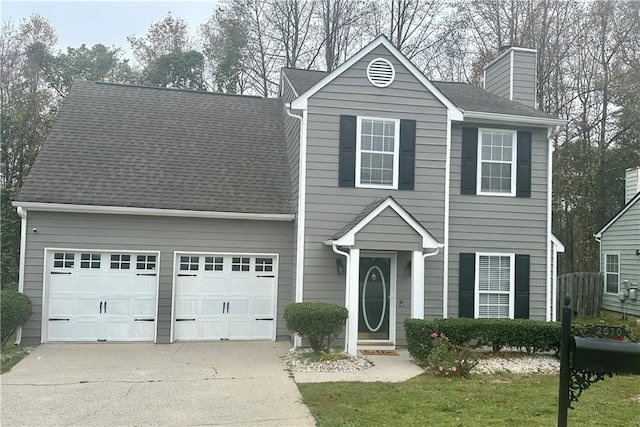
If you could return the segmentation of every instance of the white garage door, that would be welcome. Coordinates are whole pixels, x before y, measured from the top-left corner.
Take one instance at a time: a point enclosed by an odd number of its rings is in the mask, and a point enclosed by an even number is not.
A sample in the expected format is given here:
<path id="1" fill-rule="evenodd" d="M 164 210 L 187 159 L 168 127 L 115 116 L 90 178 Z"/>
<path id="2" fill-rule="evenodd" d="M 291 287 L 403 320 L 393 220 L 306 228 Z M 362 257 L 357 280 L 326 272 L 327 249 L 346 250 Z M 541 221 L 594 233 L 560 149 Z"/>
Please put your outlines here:
<path id="1" fill-rule="evenodd" d="M 47 252 L 47 271 L 48 302 L 47 311 L 47 341 L 154 341 L 155 333 L 158 253 L 145 253 L 55 250 Z"/>
<path id="2" fill-rule="evenodd" d="M 175 272 L 174 336 L 176 340 L 260 339 L 275 339 L 275 320 L 277 281 L 277 257 L 273 255 L 177 254 Z"/>

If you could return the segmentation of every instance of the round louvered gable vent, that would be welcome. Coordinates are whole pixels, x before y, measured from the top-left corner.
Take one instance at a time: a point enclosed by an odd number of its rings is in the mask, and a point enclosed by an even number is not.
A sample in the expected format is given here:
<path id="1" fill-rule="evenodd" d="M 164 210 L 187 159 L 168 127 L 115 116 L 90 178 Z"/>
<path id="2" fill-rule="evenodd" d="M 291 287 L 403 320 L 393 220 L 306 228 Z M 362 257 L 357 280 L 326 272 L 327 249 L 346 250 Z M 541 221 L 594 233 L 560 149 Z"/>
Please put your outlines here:
<path id="1" fill-rule="evenodd" d="M 377 58 L 370 62 L 367 68 L 367 76 L 370 83 L 377 87 L 387 87 L 392 83 L 395 77 L 395 70 L 392 64 L 387 60 L 383 58 Z"/>

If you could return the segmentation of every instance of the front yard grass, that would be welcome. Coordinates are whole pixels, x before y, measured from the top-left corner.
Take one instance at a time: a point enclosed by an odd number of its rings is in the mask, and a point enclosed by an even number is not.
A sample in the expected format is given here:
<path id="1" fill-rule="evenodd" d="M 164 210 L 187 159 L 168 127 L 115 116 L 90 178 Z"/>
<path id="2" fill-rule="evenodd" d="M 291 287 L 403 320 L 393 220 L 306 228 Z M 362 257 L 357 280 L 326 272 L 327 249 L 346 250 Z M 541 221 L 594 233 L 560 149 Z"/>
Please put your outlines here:
<path id="1" fill-rule="evenodd" d="M 537 374 L 525 375 L 496 374 L 490 375 L 474 375 L 470 379 L 437 377 L 426 374 L 402 383 L 358 383 L 354 382 L 299 384 L 304 401 L 309 407 L 319 426 L 510 426 L 518 425 L 537 426 L 552 426 L 557 424 L 558 375 Z M 581 425 L 640 427 L 640 376 L 614 376 L 591 386 L 569 412 L 569 425 Z"/>
<path id="2" fill-rule="evenodd" d="M 21 346 L 17 346 L 12 342 L 8 342 L 2 350 L 0 357 L 0 375 L 10 370 L 13 366 L 19 362 L 28 355 L 28 351 Z"/>

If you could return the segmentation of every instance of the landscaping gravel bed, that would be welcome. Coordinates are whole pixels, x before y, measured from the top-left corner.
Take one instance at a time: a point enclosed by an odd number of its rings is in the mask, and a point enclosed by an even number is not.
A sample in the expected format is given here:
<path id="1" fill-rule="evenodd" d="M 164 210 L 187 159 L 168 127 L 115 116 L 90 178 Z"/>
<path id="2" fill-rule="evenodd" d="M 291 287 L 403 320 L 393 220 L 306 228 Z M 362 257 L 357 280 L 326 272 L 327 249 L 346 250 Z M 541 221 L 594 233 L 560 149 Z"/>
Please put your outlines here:
<path id="1" fill-rule="evenodd" d="M 541 354 L 531 355 L 513 352 L 505 352 L 495 356 L 486 354 L 472 372 L 477 373 L 484 373 L 505 372 L 521 374 L 528 373 L 556 373 L 559 369 L 559 360 L 551 354 Z M 293 353 L 285 358 L 285 365 L 293 372 L 354 372 L 367 369 L 374 365 L 367 357 L 358 357 L 335 360 L 317 361 L 310 359 L 305 353 Z"/>

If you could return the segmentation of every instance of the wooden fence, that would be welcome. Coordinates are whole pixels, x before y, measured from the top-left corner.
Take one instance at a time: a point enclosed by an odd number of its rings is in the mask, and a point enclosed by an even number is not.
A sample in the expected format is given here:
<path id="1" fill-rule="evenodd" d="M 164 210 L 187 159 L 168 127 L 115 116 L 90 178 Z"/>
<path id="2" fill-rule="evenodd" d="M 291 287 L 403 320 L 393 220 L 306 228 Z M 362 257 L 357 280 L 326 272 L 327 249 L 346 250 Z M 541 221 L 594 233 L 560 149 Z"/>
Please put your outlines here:
<path id="1" fill-rule="evenodd" d="M 580 272 L 578 273 L 570 273 L 558 276 L 558 293 L 557 298 L 558 304 L 558 308 L 557 312 L 560 313 L 563 304 L 565 295 L 571 296 L 571 307 L 574 316 L 583 317 L 592 317 L 599 316 L 602 307 L 603 287 L 604 280 L 602 273 L 592 273 Z"/>

